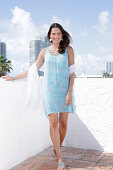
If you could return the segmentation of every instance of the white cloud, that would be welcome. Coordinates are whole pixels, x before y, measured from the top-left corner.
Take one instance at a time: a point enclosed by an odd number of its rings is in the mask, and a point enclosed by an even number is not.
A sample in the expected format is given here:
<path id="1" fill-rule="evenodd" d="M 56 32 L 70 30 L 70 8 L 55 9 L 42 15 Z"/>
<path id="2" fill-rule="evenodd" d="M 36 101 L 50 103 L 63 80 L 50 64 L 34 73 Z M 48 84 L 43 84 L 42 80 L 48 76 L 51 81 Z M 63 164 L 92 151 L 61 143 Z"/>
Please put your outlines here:
<path id="1" fill-rule="evenodd" d="M 107 30 L 109 26 L 109 21 L 110 23 L 109 18 L 109 11 L 104 11 L 100 12 L 100 13 L 98 17 L 98 23 L 99 21 L 98 25 L 95 25 L 94 28 L 96 28 L 99 32 L 103 34 L 106 33 Z"/>
<path id="2" fill-rule="evenodd" d="M 68 20 L 62 21 L 64 20 L 59 19 L 58 17 L 54 15 L 52 18 L 51 23 L 51 24 L 56 22 L 60 24 L 65 28 L 68 28 L 70 25 L 70 21 Z"/>
<path id="3" fill-rule="evenodd" d="M 88 34 L 88 30 L 86 26 L 85 26 L 82 33 L 80 34 L 83 36 L 87 36 Z"/>
<path id="4" fill-rule="evenodd" d="M 107 55 L 111 53 L 113 53 L 113 48 L 108 44 L 104 45 L 100 42 L 97 41 L 96 44 L 96 52 L 99 54 L 103 55 Z"/>
<path id="5" fill-rule="evenodd" d="M 76 73 L 78 75 L 81 73 L 85 72 L 87 74 L 101 74 L 102 72 L 105 68 L 106 57 L 96 56 L 90 53 L 87 55 L 79 55 L 79 54 L 75 57 Z"/>
<path id="6" fill-rule="evenodd" d="M 107 55 L 105 58 L 105 61 L 113 61 L 113 54 L 109 54 L 111 55 Z"/>
<path id="7" fill-rule="evenodd" d="M 86 59 L 83 55 L 77 54 L 79 55 L 76 55 L 75 59 L 76 73 L 78 75 L 81 73 L 86 72 L 86 65 L 88 65 L 84 63 L 86 63 Z"/>
<path id="8" fill-rule="evenodd" d="M 54 23 L 58 23 L 62 25 L 64 29 L 66 29 L 70 34 L 72 37 L 72 34 L 69 29 L 70 23 L 70 21 L 68 20 L 63 20 L 54 15 L 54 17 L 53 15 L 49 23 L 48 24 L 44 24 L 39 27 L 38 27 L 40 31 L 41 29 L 41 35 L 46 35 L 48 31 L 51 24 Z"/>
<path id="9" fill-rule="evenodd" d="M 8 73 L 8 74 L 14 76 L 12 75 L 17 75 L 22 73 L 26 71 L 29 67 L 29 63 L 28 62 L 24 62 L 22 63 L 18 61 L 12 60 L 12 66 L 10 66 L 14 69 L 10 71 L 12 72 Z"/>
<path id="10" fill-rule="evenodd" d="M 53 16 L 51 20 L 50 19 L 50 23 L 42 25 L 43 26 L 38 26 L 33 23 L 31 18 L 30 13 L 16 6 L 14 9 L 15 10 L 10 10 L 12 14 L 12 18 L 10 20 L 0 21 L 0 36 L 1 40 L 6 42 L 7 44 L 8 57 L 9 56 L 14 56 L 21 57 L 28 56 L 29 54 L 29 41 L 36 38 L 36 36 L 41 36 L 39 35 L 47 34 L 49 27 L 53 22 L 58 22 L 63 26 L 67 28 L 68 28 L 70 24 L 69 20 L 66 20 L 64 21 L 60 19 L 56 16 Z"/>
<path id="11" fill-rule="evenodd" d="M 14 10 L 11 10 L 12 16 L 11 20 L 5 21 L 0 22 L 0 27 L 1 31 L 0 32 L 0 36 L 1 40 L 6 42 L 7 46 L 7 50 L 8 56 L 14 57 L 14 56 L 18 58 L 17 60 L 21 59 L 22 61 L 23 57 L 30 55 L 29 54 L 29 41 L 35 38 L 35 36 L 40 34 L 40 31 L 39 31 L 37 26 L 33 24 L 32 20 L 30 16 L 30 13 L 23 10 L 17 7 L 15 7 Z"/>
<path id="12" fill-rule="evenodd" d="M 72 34 L 70 30 L 69 29 L 70 25 L 71 25 L 69 20 L 63 20 L 59 18 L 55 15 L 53 16 L 52 17 L 49 23 L 47 24 L 42 25 L 40 28 L 40 30 L 43 30 L 43 34 L 47 33 L 51 24 L 53 23 L 57 23 L 61 24 L 63 28 L 69 32 L 72 37 Z"/>
<path id="13" fill-rule="evenodd" d="M 29 41 L 34 39 L 38 36 L 47 34 L 47 32 L 50 26 L 53 22 L 59 22 L 63 27 L 67 29 L 68 28 L 70 24 L 69 20 L 67 20 L 63 21 L 63 20 L 58 18 L 57 16 L 53 16 L 50 21 L 49 23 L 41 25 L 41 26 L 34 24 L 32 20 L 31 16 L 29 12 L 16 6 L 13 10 L 9 10 L 12 14 L 12 16 L 10 20 L 1 20 L 0 23 L 0 40 L 6 42 L 7 46 L 7 58 L 13 61 L 13 67 L 17 73 L 18 72 L 21 71 L 24 65 L 25 65 L 29 62 Z M 22 62 L 22 66 L 21 64 Z M 24 64 L 25 62 L 26 64 Z"/>

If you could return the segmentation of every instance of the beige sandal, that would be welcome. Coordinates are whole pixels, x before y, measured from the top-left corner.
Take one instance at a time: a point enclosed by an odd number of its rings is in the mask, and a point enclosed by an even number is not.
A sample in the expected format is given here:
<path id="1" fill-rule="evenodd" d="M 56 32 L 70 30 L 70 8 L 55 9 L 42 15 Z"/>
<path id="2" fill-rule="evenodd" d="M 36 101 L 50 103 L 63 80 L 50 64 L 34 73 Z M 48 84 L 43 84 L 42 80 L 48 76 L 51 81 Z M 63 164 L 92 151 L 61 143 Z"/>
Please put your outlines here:
<path id="1" fill-rule="evenodd" d="M 57 166 L 61 165 L 61 168 L 66 169 L 66 168 L 63 161 L 61 164 L 61 162 L 57 164 L 59 165 Z"/>

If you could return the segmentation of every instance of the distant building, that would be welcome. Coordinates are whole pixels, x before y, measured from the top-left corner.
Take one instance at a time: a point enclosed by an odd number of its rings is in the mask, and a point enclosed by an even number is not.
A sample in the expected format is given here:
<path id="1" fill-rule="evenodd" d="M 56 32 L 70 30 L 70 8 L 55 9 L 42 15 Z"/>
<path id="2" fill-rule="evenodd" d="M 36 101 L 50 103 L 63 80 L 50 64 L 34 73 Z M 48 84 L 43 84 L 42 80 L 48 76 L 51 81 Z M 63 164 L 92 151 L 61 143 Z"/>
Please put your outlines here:
<path id="1" fill-rule="evenodd" d="M 41 49 L 46 47 L 50 45 L 49 41 L 48 41 L 47 37 L 44 37 L 40 36 L 42 37 L 37 37 L 37 39 L 35 40 L 30 41 L 30 65 L 31 65 L 36 61 L 41 50 Z"/>
<path id="2" fill-rule="evenodd" d="M 50 45 L 50 43 L 47 38 L 48 37 L 40 36 L 42 37 L 37 37 L 36 40 L 34 40 L 30 41 L 30 65 L 31 65 L 36 61 L 41 50 L 42 49 Z M 40 71 L 39 70 L 39 75 L 43 75 L 42 76 L 44 75 L 44 72 Z"/>
<path id="3" fill-rule="evenodd" d="M 6 57 L 6 43 L 0 41 L 0 56 L 4 56 L 5 59 Z M 6 75 L 6 71 L 4 71 L 5 76 Z"/>
<path id="4" fill-rule="evenodd" d="M 5 59 L 6 57 L 6 44 L 5 43 L 0 41 L 0 56 L 4 56 Z"/>
<path id="5" fill-rule="evenodd" d="M 110 61 L 106 62 L 106 72 L 109 74 L 113 74 L 113 61 Z"/>

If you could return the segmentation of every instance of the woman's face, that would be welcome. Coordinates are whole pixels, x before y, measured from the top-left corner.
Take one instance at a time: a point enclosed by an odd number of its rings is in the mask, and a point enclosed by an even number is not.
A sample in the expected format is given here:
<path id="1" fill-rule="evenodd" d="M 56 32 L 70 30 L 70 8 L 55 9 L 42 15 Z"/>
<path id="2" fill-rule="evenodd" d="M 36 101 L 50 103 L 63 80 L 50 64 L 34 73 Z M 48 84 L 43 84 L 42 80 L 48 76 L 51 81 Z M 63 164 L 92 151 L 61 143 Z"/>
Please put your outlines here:
<path id="1" fill-rule="evenodd" d="M 60 43 L 61 40 L 63 36 L 61 30 L 58 28 L 52 28 L 51 32 L 50 37 L 53 43 Z"/>

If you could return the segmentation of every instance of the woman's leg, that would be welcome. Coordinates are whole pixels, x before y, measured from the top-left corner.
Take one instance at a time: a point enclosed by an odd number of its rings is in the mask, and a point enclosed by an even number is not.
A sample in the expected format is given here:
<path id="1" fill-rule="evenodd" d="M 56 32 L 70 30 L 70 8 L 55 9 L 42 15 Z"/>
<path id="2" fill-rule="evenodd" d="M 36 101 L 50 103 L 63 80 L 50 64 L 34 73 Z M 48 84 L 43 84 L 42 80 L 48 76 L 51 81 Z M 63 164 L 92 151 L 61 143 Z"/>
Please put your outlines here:
<path id="1" fill-rule="evenodd" d="M 61 146 L 65 137 L 67 130 L 68 116 L 68 112 L 63 112 L 59 114 L 59 127 L 60 141 L 60 146 Z"/>
<path id="2" fill-rule="evenodd" d="M 60 145 L 60 138 L 58 124 L 59 126 L 58 113 L 53 113 L 49 115 L 50 129 L 50 134 L 52 141 L 52 142 L 54 146 L 55 152 L 56 150 L 56 154 L 58 161 L 59 162 L 63 162 L 61 154 Z"/>

